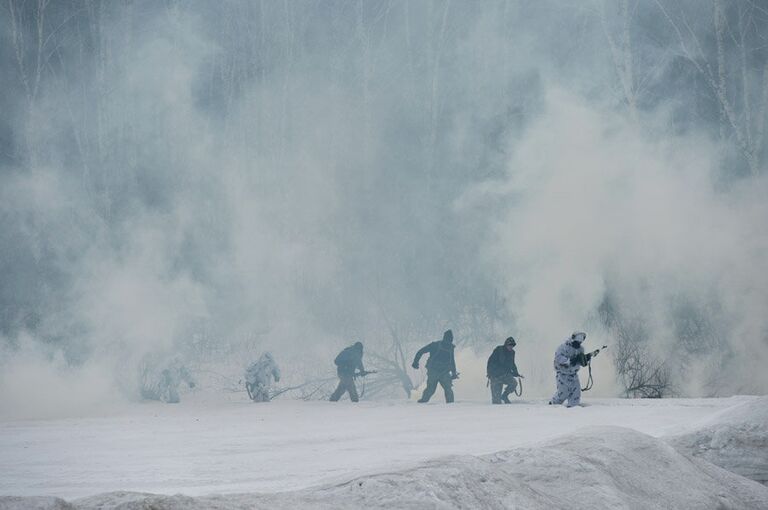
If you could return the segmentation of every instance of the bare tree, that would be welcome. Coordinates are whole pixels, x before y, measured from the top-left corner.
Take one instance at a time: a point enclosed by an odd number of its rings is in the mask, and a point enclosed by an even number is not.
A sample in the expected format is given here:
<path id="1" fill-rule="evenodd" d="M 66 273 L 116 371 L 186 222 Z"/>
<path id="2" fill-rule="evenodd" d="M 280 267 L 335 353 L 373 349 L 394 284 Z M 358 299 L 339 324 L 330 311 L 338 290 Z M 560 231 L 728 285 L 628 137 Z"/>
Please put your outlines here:
<path id="1" fill-rule="evenodd" d="M 670 369 L 665 362 L 650 354 L 644 344 L 619 337 L 616 348 L 612 350 L 616 371 L 624 392 L 624 396 L 628 398 L 661 398 L 669 396 L 672 392 L 672 386 Z"/>
<path id="2" fill-rule="evenodd" d="M 632 44 L 629 0 L 622 0 L 618 3 L 620 20 L 618 33 L 614 33 L 613 24 L 608 20 L 607 2 L 602 1 L 599 7 L 601 24 L 611 53 L 612 60 L 618 76 L 626 103 L 633 118 L 637 118 L 638 88 L 635 79 L 635 69 L 633 61 L 634 58 Z"/>
<path id="3" fill-rule="evenodd" d="M 757 174 L 760 170 L 765 134 L 765 119 L 768 106 L 768 64 L 760 56 L 765 44 L 763 32 L 766 23 L 758 23 L 753 15 L 761 9 L 753 2 L 730 2 L 726 7 L 721 0 L 712 0 L 712 22 L 706 34 L 696 31 L 681 7 L 676 14 L 660 0 L 655 0 L 656 5 L 673 30 L 682 57 L 691 64 L 704 81 L 712 93 L 720 113 L 720 131 L 723 138 L 732 136 L 740 152 L 745 159 L 752 174 Z M 713 51 L 708 49 L 705 41 L 713 37 L 715 44 Z M 738 59 L 727 58 L 733 53 L 738 54 Z M 756 80 L 752 77 L 760 75 L 761 79 Z"/>
<path id="4" fill-rule="evenodd" d="M 26 19 L 26 3 L 15 0 L 8 0 L 8 7 L 13 51 L 18 73 L 26 96 L 27 114 L 25 136 L 27 156 L 33 160 L 36 156 L 33 139 L 35 131 L 34 116 L 34 109 L 39 94 L 43 72 L 47 65 L 46 46 L 48 39 L 45 32 L 46 22 L 46 10 L 50 0 L 37 0 L 31 13 L 34 19 L 30 22 Z M 26 28 L 31 25 L 33 29 L 32 34 L 27 34 Z M 32 51 L 27 50 L 28 45 L 32 46 Z"/>
<path id="5" fill-rule="evenodd" d="M 622 387 L 624 396 L 628 398 L 661 398 L 669 396 L 674 393 L 671 372 L 666 362 L 652 353 L 648 347 L 647 342 L 648 332 L 641 317 L 627 317 L 623 314 L 615 301 L 608 295 L 599 308 L 600 318 L 603 324 L 614 335 L 615 343 L 611 349 L 612 356 L 618 380 Z"/>

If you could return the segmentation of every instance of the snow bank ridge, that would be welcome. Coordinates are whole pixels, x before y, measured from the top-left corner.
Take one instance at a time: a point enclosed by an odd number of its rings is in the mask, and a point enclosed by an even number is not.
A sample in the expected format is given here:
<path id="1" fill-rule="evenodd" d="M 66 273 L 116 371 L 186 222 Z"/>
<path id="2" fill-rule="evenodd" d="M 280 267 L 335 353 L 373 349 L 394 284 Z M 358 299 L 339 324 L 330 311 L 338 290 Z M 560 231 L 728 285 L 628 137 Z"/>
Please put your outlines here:
<path id="1" fill-rule="evenodd" d="M 669 438 L 669 442 L 678 450 L 690 455 L 704 459 L 723 468 L 764 484 L 768 484 L 768 397 L 763 397 L 726 410 L 714 416 L 693 432 Z"/>
<path id="2" fill-rule="evenodd" d="M 519 448 L 482 457 L 458 456 L 434 460 L 414 469 L 363 477 L 341 484 L 285 493 L 206 496 L 197 498 L 129 493 L 108 493 L 73 501 L 70 508 L 85 510 L 108 509 L 134 510 L 150 508 L 172 510 L 181 509 L 308 508 L 403 509 L 480 508 L 502 509 L 513 508 L 633 508 L 718 508 L 741 509 L 768 508 L 768 488 L 702 460 L 683 455 L 666 442 L 630 429 L 618 427 L 600 427 L 571 434 L 535 447 Z M 18 498 L 0 498 L 0 509 L 31 508 Z M 50 499 L 50 506 L 37 506 L 46 509 L 64 509 L 63 502 Z"/>

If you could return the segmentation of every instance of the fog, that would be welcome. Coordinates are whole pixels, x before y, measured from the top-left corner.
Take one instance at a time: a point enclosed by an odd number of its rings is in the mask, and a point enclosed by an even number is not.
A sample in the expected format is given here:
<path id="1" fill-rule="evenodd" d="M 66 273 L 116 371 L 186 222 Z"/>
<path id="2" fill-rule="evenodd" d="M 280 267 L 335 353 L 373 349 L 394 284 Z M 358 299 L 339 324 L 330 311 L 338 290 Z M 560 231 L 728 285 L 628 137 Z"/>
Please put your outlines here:
<path id="1" fill-rule="evenodd" d="M 408 369 L 414 351 L 452 327 L 459 352 L 458 398 L 485 398 L 485 358 L 509 334 L 518 340 L 518 363 L 531 397 L 552 392 L 552 352 L 573 329 L 588 331 L 588 346 L 612 345 L 596 364 L 597 394 L 636 396 L 621 379 L 621 351 L 639 345 L 643 361 L 667 374 L 662 396 L 764 393 L 768 390 L 768 288 L 765 124 L 768 104 L 768 11 L 758 2 L 565 2 L 243 1 L 11 2 L 0 10 L 0 110 L 0 407 L 5 415 L 24 417 L 82 413 L 114 401 L 138 399 L 137 371 L 142 359 L 178 356 L 198 375 L 201 390 L 235 387 L 245 364 L 267 349 L 274 353 L 289 385 L 334 376 L 333 358 L 340 349 L 360 339 L 374 369 L 391 360 L 418 385 L 424 374 Z M 406 396 L 396 381 L 380 398 Z"/>

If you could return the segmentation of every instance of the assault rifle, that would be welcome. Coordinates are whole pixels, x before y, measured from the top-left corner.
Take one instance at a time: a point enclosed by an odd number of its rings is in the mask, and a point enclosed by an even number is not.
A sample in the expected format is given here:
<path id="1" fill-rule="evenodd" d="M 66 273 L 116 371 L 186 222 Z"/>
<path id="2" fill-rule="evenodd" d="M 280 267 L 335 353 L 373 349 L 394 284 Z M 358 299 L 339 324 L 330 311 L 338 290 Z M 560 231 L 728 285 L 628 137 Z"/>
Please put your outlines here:
<path id="1" fill-rule="evenodd" d="M 587 354 L 587 358 L 588 362 L 592 358 L 598 355 L 600 351 L 608 348 L 608 346 L 607 345 L 603 345 L 602 347 L 595 350 Z"/>
<path id="2" fill-rule="evenodd" d="M 600 351 L 609 348 L 605 345 L 600 348 L 585 355 L 586 361 L 586 366 L 588 366 L 588 378 L 586 386 L 580 389 L 583 391 L 588 391 L 593 388 L 594 383 L 592 375 L 591 363 L 591 359 L 599 354 Z"/>
<path id="3" fill-rule="evenodd" d="M 570 358 L 571 365 L 573 366 L 579 364 L 582 366 L 588 366 L 590 363 L 592 358 L 597 356 L 601 350 L 607 349 L 609 346 L 605 345 L 600 348 L 588 353 L 580 353 Z"/>

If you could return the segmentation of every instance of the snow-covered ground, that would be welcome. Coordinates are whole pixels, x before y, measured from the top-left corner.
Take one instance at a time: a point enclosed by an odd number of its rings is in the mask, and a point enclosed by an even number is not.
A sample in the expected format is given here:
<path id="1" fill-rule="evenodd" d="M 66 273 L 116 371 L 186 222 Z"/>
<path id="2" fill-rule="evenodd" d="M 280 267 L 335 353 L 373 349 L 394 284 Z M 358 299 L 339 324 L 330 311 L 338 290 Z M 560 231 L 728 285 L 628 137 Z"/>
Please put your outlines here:
<path id="1" fill-rule="evenodd" d="M 668 438 L 668 440 L 676 449 L 706 460 L 728 470 L 768 485 L 768 397 L 759 400 L 746 402 L 738 406 L 721 411 L 701 424 L 692 431 Z"/>
<path id="2" fill-rule="evenodd" d="M 714 431 L 744 423 L 752 434 L 744 446 L 749 452 L 750 472 L 761 472 L 768 464 L 767 432 L 758 422 L 768 409 L 768 398 L 633 400 L 605 399 L 589 400 L 587 407 L 568 409 L 526 399 L 504 407 L 477 402 L 417 404 L 403 401 L 349 403 L 278 401 L 266 404 L 217 400 L 213 395 L 198 395 L 175 406 L 157 403 L 135 404 L 106 415 L 72 419 L 0 423 L 0 496 L 56 496 L 71 500 L 113 491 L 129 491 L 192 496 L 243 493 L 247 495 L 185 500 L 187 505 L 238 507 L 258 504 L 332 506 L 336 496 L 361 504 L 407 494 L 408 483 L 424 493 L 403 501 L 387 500 L 396 508 L 409 501 L 439 508 L 443 497 L 459 506 L 488 505 L 497 500 L 499 507 L 566 506 L 570 497 L 611 508 L 624 499 L 628 508 L 643 507 L 639 502 L 660 501 L 664 492 L 678 488 L 668 508 L 688 502 L 711 503 L 719 501 L 727 508 L 749 508 L 756 503 L 768 505 L 768 488 L 726 471 L 689 455 L 702 441 L 682 441 L 706 430 Z M 114 494 L 76 501 L 81 507 L 107 508 L 138 496 Z M 737 459 L 719 465 L 738 473 Z M 468 491 L 465 505 L 454 499 Z M 0 508 L 12 501 L 0 499 Z"/>

